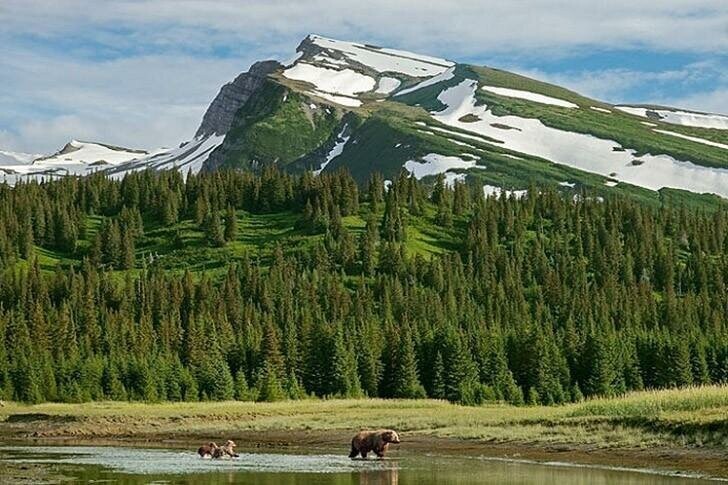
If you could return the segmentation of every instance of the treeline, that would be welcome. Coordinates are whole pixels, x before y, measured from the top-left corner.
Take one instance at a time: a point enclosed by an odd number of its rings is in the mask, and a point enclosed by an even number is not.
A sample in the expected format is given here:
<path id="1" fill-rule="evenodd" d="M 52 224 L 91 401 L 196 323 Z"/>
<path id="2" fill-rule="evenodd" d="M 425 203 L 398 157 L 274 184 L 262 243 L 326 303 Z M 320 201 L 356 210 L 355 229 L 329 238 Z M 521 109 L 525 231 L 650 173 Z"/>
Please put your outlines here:
<path id="1" fill-rule="evenodd" d="M 0 188 L 0 394 L 4 399 L 81 401 L 104 399 L 163 400 L 233 399 L 262 400 L 327 396 L 436 397 L 469 404 L 500 400 L 516 403 L 561 403 L 595 395 L 613 395 L 636 389 L 728 382 L 728 214 L 724 211 L 704 213 L 678 208 L 651 209 L 623 198 L 573 201 L 552 190 L 531 190 L 527 198 L 484 199 L 479 189 L 458 183 L 450 190 L 441 177 L 430 186 L 402 174 L 386 191 L 380 176 L 361 192 L 348 174 L 294 176 L 270 170 L 260 173 L 220 172 L 182 177 L 173 172 L 131 174 L 119 182 L 98 176 Z M 137 262 L 133 247 L 149 224 L 172 226 L 182 220 L 193 220 L 205 230 L 211 245 L 225 245 L 235 232 L 234 210 L 257 213 L 288 211 L 299 213 L 298 229 L 316 236 L 308 248 L 286 253 L 279 246 L 265 262 L 247 257 L 229 266 L 225 275 L 177 274 Z M 413 250 L 407 234 L 414 221 L 460 234 L 449 253 L 426 259 Z M 41 271 L 38 247 L 73 253 L 82 263 L 50 273 Z M 357 213 L 365 219 L 367 227 L 354 233 L 341 219 Z M 92 236 L 88 228 L 92 219 L 100 225 Z M 135 266 L 135 273 L 117 271 Z"/>

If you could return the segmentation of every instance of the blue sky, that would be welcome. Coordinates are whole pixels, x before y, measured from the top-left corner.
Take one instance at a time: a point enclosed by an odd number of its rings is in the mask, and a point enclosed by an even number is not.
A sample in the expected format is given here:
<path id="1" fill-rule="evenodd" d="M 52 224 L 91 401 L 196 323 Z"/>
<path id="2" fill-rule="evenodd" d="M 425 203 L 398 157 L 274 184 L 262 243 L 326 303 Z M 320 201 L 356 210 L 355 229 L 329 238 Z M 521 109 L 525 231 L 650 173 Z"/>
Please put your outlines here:
<path id="1" fill-rule="evenodd" d="M 0 148 L 37 153 L 53 151 L 72 138 L 101 141 L 133 147 L 150 148 L 175 145 L 193 135 L 204 111 L 220 87 L 258 59 L 290 57 L 301 39 L 310 33 L 416 51 L 515 71 L 565 86 L 604 101 L 665 104 L 728 114 L 728 0 L 614 0 L 599 2 L 587 0 L 435 1 L 419 0 L 324 1 L 142 0 L 111 1 L 69 0 L 3 0 L 0 4 L 0 43 L 3 47 L 0 68 Z"/>

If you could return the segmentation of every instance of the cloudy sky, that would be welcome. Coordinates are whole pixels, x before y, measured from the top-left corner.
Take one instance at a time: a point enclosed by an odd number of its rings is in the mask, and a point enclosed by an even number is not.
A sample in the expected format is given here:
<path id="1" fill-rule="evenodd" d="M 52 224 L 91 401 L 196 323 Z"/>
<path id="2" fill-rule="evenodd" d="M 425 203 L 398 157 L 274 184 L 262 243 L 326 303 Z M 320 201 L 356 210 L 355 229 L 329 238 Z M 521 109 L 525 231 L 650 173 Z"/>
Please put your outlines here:
<path id="1" fill-rule="evenodd" d="M 287 59 L 308 33 L 411 50 L 511 70 L 554 82 L 606 101 L 659 103 L 728 114 L 728 0 L 456 0 L 242 0 L 0 0 L 0 148 L 37 153 L 54 151 L 71 138 L 102 141 L 141 149 L 175 145 L 192 136 L 205 109 L 220 87 L 256 60 L 268 58 Z"/>

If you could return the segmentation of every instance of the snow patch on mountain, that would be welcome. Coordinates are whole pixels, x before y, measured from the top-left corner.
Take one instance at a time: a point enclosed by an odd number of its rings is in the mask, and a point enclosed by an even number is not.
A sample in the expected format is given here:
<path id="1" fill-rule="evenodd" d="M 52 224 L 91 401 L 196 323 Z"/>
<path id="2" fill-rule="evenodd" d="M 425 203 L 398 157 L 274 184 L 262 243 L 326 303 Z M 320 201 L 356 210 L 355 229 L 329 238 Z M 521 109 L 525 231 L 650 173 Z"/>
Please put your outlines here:
<path id="1" fill-rule="evenodd" d="M 527 91 L 500 87 L 484 85 L 480 89 L 494 94 L 507 97 L 515 98 L 556 106 L 570 108 L 578 108 L 578 105 L 565 100 Z"/>
<path id="2" fill-rule="evenodd" d="M 72 140 L 59 151 L 49 156 L 37 157 L 30 161 L 21 157 L 11 157 L 10 163 L 0 162 L 0 170 L 6 176 L 4 180 L 11 185 L 22 179 L 29 180 L 34 179 L 39 180 L 74 175 L 87 175 L 132 160 L 146 157 L 148 152 L 141 150 L 136 150 L 97 143 Z"/>
<path id="3" fill-rule="evenodd" d="M 647 117 L 646 113 L 648 109 L 644 108 L 625 106 L 615 106 L 615 108 L 626 113 L 642 117 Z"/>
<path id="4" fill-rule="evenodd" d="M 345 96 L 335 95 L 318 91 L 313 91 L 308 93 L 313 95 L 340 105 L 350 107 L 358 107 L 362 105 L 362 103 L 359 99 Z"/>
<path id="5" fill-rule="evenodd" d="M 667 187 L 687 190 L 698 193 L 712 193 L 728 198 L 728 170 L 701 166 L 689 162 L 679 161 L 667 155 L 643 155 L 638 157 L 635 150 L 613 151 L 614 146 L 619 147 L 617 142 L 579 133 L 571 132 L 545 126 L 540 120 L 523 118 L 515 116 L 496 116 L 485 106 L 476 106 L 475 94 L 477 81 L 465 80 L 457 85 L 443 90 L 437 98 L 448 108 L 432 114 L 437 121 L 461 130 L 489 137 L 502 142 L 502 146 L 510 150 L 536 156 L 585 171 L 599 174 L 653 190 Z M 505 124 L 519 129 L 513 130 L 503 130 L 493 127 L 492 123 Z M 480 120 L 473 122 L 461 122 L 461 118 L 468 114 L 477 116 Z"/>
<path id="6" fill-rule="evenodd" d="M 399 79 L 384 76 L 379 79 L 379 82 L 377 88 L 375 91 L 376 94 L 389 94 L 395 90 L 400 86 L 401 82 Z"/>
<path id="7" fill-rule="evenodd" d="M 516 199 L 520 199 L 528 195 L 528 190 L 506 190 L 500 187 L 485 184 L 483 187 L 484 196 L 487 198 L 500 198 L 503 193 L 507 199 L 513 197 Z"/>
<path id="8" fill-rule="evenodd" d="M 697 137 L 685 135 L 680 133 L 671 132 L 666 130 L 654 129 L 655 132 L 668 135 L 673 136 L 703 144 L 720 148 L 728 150 L 728 145 L 712 141 Z"/>
<path id="9" fill-rule="evenodd" d="M 346 124 L 342 129 L 342 130 L 337 137 L 336 143 L 332 148 L 327 155 L 326 160 L 321 164 L 320 168 L 314 171 L 314 175 L 319 175 L 331 161 L 342 153 L 344 149 L 346 144 L 350 139 L 350 135 L 344 137 L 343 134 L 347 128 Z"/>
<path id="10" fill-rule="evenodd" d="M 197 173 L 214 149 L 221 145 L 225 137 L 224 135 L 214 135 L 205 137 L 199 137 L 183 144 L 176 149 L 160 151 L 142 159 L 135 160 L 107 170 L 110 176 L 114 178 L 122 178 L 126 173 L 149 169 L 162 170 L 176 169 L 186 175 L 188 172 Z"/>
<path id="11" fill-rule="evenodd" d="M 624 106 L 615 106 L 615 108 L 627 113 L 645 118 L 656 119 L 667 123 L 686 126 L 728 130 L 728 116 L 716 114 L 700 113 L 692 112 L 681 110 L 676 110 L 630 106 L 622 105 Z"/>
<path id="12" fill-rule="evenodd" d="M 300 62 L 283 72 L 284 76 L 289 79 L 307 82 L 315 86 L 317 91 L 338 95 L 353 96 L 359 93 L 370 91 L 375 87 L 376 81 L 370 77 L 349 69 L 337 70 Z"/>
<path id="13" fill-rule="evenodd" d="M 98 143 L 72 140 L 61 150 L 52 155 L 35 159 L 32 164 L 37 167 L 46 166 L 67 166 L 72 170 L 74 165 L 87 165 L 94 164 L 99 166 L 103 165 L 123 163 L 129 160 L 146 156 L 148 152 L 141 150 L 135 150 Z"/>
<path id="14" fill-rule="evenodd" d="M 427 77 L 439 74 L 455 63 L 446 60 L 393 49 L 381 49 L 360 44 L 331 39 L 312 34 L 309 38 L 312 42 L 320 47 L 340 52 L 346 57 L 380 73 L 391 72 L 401 73 L 413 77 Z"/>
<path id="15" fill-rule="evenodd" d="M 348 63 L 344 60 L 334 58 L 324 54 L 318 54 L 313 57 L 313 60 L 317 62 L 326 64 L 333 65 L 333 67 L 348 66 Z"/>
<path id="16" fill-rule="evenodd" d="M 421 89 L 425 87 L 437 84 L 448 80 L 453 78 L 455 69 L 454 67 L 451 67 L 439 74 L 408 88 L 402 90 L 395 94 L 395 96 L 398 96 L 410 93 Z"/>
<path id="17" fill-rule="evenodd" d="M 407 170 L 418 180 L 424 177 L 444 173 L 446 174 L 446 180 L 451 186 L 457 180 L 464 179 L 465 174 L 450 173 L 449 171 L 455 169 L 460 169 L 464 170 L 474 168 L 485 168 L 477 166 L 476 160 L 465 160 L 459 157 L 442 155 L 435 153 L 430 153 L 420 158 L 422 160 L 409 160 L 402 166 Z"/>

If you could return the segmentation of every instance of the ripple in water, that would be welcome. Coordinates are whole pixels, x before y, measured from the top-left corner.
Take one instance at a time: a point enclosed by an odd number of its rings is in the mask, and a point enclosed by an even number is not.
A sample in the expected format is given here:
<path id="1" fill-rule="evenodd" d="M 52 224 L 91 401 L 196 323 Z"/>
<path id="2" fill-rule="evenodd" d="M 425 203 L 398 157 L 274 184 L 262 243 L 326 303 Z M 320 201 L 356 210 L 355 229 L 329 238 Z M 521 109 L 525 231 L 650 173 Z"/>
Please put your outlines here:
<path id="1" fill-rule="evenodd" d="M 17 462 L 97 465 L 119 472 L 134 474 L 180 474 L 233 471 L 307 473 L 346 473 L 397 468 L 396 462 L 372 460 L 352 460 L 345 456 L 335 455 L 299 455 L 255 453 L 240 453 L 239 458 L 214 460 L 200 458 L 196 453 L 153 449 L 114 447 L 87 447 L 22 446 L 18 447 L 0 447 L 4 451 L 12 451 L 17 457 L 27 453 L 29 457 L 13 460 Z"/>

